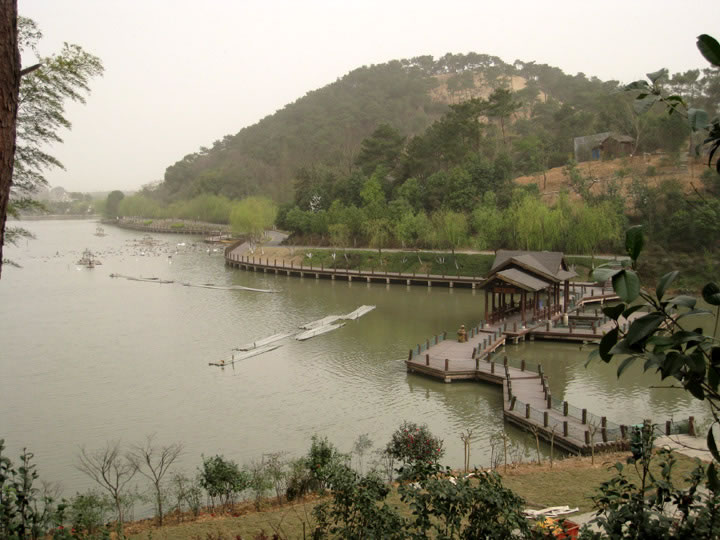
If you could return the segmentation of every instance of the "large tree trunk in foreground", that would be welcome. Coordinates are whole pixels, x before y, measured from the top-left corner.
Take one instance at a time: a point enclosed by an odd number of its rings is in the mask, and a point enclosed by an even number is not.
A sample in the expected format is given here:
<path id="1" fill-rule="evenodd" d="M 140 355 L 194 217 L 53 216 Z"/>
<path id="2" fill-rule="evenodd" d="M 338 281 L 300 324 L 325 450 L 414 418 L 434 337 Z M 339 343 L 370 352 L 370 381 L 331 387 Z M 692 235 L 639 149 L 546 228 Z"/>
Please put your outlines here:
<path id="1" fill-rule="evenodd" d="M 20 58 L 17 41 L 17 0 L 0 0 L 0 277 L 2 272 L 3 247 L 5 239 L 5 229 L 14 161 L 20 73 Z"/>

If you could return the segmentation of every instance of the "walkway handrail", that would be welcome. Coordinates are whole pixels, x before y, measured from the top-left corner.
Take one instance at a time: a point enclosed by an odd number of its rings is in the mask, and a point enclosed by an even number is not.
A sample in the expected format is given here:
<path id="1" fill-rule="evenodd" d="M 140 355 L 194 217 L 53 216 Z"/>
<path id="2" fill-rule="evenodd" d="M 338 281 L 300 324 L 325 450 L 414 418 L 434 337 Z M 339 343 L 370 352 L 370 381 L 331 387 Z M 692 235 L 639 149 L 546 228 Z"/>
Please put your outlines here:
<path id="1" fill-rule="evenodd" d="M 407 279 L 421 279 L 470 282 L 471 283 L 480 283 L 484 281 L 484 277 L 455 274 L 442 274 L 393 272 L 387 271 L 366 270 L 346 268 L 339 268 L 335 266 L 326 267 L 322 264 L 318 266 L 301 264 L 297 265 L 292 262 L 288 265 L 284 259 L 280 259 L 281 264 L 278 264 L 278 259 L 274 258 L 271 262 L 270 257 L 260 257 L 233 254 L 227 249 L 225 258 L 232 262 L 260 268 L 267 268 L 275 270 L 284 270 L 323 273 L 330 274 L 369 277 Z"/>

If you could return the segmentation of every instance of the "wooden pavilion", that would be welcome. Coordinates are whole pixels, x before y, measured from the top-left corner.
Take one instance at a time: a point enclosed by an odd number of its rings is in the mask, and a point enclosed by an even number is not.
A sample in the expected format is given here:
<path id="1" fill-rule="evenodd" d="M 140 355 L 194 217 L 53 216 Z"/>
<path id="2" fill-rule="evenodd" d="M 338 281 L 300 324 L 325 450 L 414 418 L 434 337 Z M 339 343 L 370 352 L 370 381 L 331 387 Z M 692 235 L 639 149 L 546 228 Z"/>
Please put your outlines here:
<path id="1" fill-rule="evenodd" d="M 525 324 L 528 316 L 533 320 L 551 317 L 562 312 L 567 312 L 569 293 L 569 280 L 577 274 L 570 270 L 561 252 L 498 250 L 492 267 L 486 279 L 480 287 L 485 290 L 485 311 L 487 323 L 493 324 L 519 312 L 521 323 Z"/>

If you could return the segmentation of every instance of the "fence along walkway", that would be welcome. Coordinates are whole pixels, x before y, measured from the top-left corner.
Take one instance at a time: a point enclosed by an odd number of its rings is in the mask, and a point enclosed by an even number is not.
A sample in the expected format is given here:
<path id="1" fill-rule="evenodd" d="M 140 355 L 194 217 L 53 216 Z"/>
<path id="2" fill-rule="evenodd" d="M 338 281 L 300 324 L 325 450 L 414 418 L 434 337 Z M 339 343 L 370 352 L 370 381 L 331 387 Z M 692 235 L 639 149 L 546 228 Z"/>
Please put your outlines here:
<path id="1" fill-rule="evenodd" d="M 478 276 L 448 275 L 444 274 L 389 272 L 370 270 L 362 270 L 346 268 L 328 267 L 322 265 L 299 265 L 292 262 L 287 262 L 283 259 L 249 256 L 238 254 L 235 249 L 237 245 L 226 247 L 225 254 L 226 265 L 247 270 L 271 272 L 302 277 L 308 276 L 316 278 L 343 279 L 348 281 L 359 280 L 368 282 L 397 283 L 408 285 L 425 285 L 429 287 L 436 285 L 444 285 L 452 288 L 456 286 L 475 288 L 484 281 L 484 277 Z"/>

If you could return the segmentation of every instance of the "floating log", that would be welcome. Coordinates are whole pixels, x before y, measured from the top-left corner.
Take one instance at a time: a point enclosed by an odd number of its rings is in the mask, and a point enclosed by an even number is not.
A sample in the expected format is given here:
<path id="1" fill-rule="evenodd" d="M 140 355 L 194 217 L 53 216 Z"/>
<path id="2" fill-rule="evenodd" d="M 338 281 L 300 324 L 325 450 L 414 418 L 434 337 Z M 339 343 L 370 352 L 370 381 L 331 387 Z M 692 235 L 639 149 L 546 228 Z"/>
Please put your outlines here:
<path id="1" fill-rule="evenodd" d="M 373 310 L 377 307 L 373 305 L 363 305 L 358 308 L 354 311 L 345 315 L 339 317 L 344 320 L 355 320 Z"/>
<path id="2" fill-rule="evenodd" d="M 240 355 L 233 355 L 232 359 L 227 361 L 223 360 L 219 362 L 210 362 L 209 365 L 212 366 L 223 366 L 232 365 L 237 362 L 243 360 L 262 354 L 266 353 L 281 347 L 281 345 L 265 345 L 267 346 L 257 348 Z"/>
<path id="3" fill-rule="evenodd" d="M 341 319 L 343 317 L 340 315 L 331 315 L 325 317 L 321 319 L 315 320 L 300 326 L 301 329 L 309 330 L 318 328 L 326 326 L 331 324 Z"/>
<path id="4" fill-rule="evenodd" d="M 297 340 L 302 341 L 306 340 L 311 338 L 340 328 L 346 324 L 344 322 L 339 324 L 329 324 L 308 330 L 299 334 L 295 336 Z"/>
<path id="5" fill-rule="evenodd" d="M 239 347 L 234 348 L 233 350 L 245 351 L 249 351 L 283 339 L 284 339 L 293 335 L 292 333 L 280 333 L 249 343 L 243 345 Z"/>

